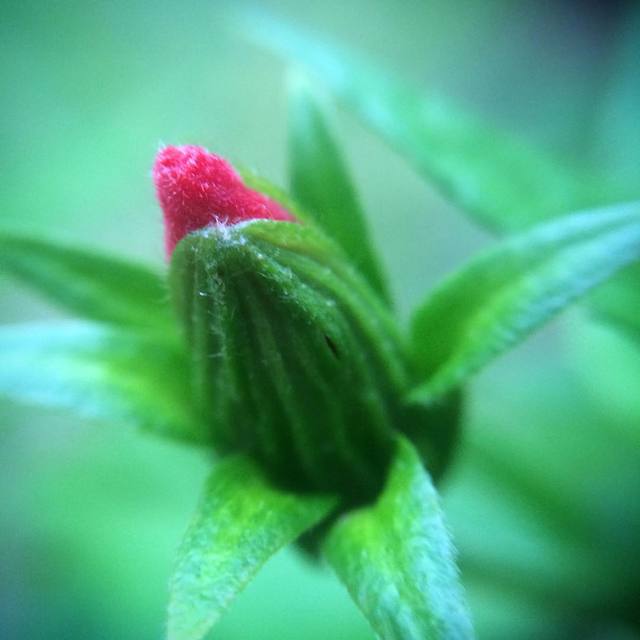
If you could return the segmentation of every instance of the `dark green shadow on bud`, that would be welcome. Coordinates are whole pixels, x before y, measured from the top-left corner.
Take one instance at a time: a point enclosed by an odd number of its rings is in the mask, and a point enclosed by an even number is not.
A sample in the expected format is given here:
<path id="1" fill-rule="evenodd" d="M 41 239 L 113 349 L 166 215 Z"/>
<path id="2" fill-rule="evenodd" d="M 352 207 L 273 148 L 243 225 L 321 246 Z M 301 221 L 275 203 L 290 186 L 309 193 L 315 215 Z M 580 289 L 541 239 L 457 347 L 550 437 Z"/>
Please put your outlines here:
<path id="1" fill-rule="evenodd" d="M 403 347 L 390 313 L 336 245 L 311 226 L 262 220 L 231 226 L 216 225 L 182 239 L 171 260 L 171 289 L 192 355 L 194 388 L 202 421 L 208 426 L 217 452 L 247 451 L 277 483 L 299 491 L 335 492 L 349 505 L 373 500 L 383 485 L 393 449 L 394 432 L 406 411 L 401 401 L 408 384 Z"/>
<path id="2" fill-rule="evenodd" d="M 430 405 L 406 404 L 400 423 L 397 427 L 414 445 L 423 463 L 435 482 L 439 482 L 451 464 L 460 439 L 460 428 L 464 406 L 464 394 L 462 389 L 457 389 Z M 327 534 L 339 518 L 343 515 L 342 511 L 337 511 L 307 531 L 297 540 L 297 545 L 306 559 L 320 560 L 322 546 Z"/>
<path id="3" fill-rule="evenodd" d="M 433 479 L 437 483 L 451 464 L 460 439 L 460 429 L 464 407 L 464 394 L 463 389 L 457 388 L 434 402 L 427 405 L 412 403 L 407 404 L 405 417 L 400 428 L 403 434 L 414 444 L 421 458 Z"/>

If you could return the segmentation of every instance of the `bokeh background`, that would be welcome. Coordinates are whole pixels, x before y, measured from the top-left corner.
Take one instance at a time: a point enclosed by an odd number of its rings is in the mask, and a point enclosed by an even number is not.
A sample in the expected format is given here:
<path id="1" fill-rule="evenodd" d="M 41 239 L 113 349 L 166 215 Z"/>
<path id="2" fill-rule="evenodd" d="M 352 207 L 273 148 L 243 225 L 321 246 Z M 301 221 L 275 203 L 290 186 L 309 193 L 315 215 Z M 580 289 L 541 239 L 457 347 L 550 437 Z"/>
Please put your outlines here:
<path id="1" fill-rule="evenodd" d="M 283 62 L 250 45 L 230 19 L 241 3 L 184 1 L 39 2 L 6 0 L 0 4 L 0 61 L 3 95 L 0 105 L 0 227 L 40 234 L 135 257 L 163 266 L 162 233 L 149 168 L 160 143 L 199 143 L 286 185 L 286 69 Z M 636 344 L 576 308 L 478 377 L 470 392 L 462 451 L 442 487 L 451 527 L 460 551 L 464 579 L 480 638 L 638 638 L 640 601 L 640 393 L 640 351 Z M 102 424 L 81 422 L 63 413 L 0 402 L 0 637 L 10 639 L 64 638 L 140 640 L 161 639 L 171 559 L 195 503 L 209 463 L 205 453 Z M 637 2 L 539 1 L 354 0 L 313 3 L 273 0 L 256 6 L 370 55 L 395 72 L 575 164 L 594 167 L 640 185 L 640 15 Z M 403 317 L 427 288 L 492 240 L 445 201 L 402 160 L 347 115 L 337 110 L 333 116 Z M 273 560 L 234 605 L 212 636 L 221 639 L 372 639 L 368 626 L 328 570 L 286 550 Z M 0 273 L 0 323 L 63 319 L 63 315 Z"/>

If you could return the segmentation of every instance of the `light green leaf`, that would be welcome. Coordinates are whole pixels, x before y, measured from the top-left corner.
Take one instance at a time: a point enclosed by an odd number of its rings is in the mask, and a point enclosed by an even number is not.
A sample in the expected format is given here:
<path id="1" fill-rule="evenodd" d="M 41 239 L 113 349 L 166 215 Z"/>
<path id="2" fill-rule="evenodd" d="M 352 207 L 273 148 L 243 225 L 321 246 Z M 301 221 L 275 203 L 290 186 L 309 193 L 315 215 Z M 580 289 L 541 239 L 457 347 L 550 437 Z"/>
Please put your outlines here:
<path id="1" fill-rule="evenodd" d="M 510 347 L 521 341 L 561 310 L 623 267 L 640 258 L 640 202 L 567 216 L 557 221 L 545 224 L 503 242 L 445 280 L 427 299 L 413 317 L 412 339 L 416 365 L 424 382 L 411 395 L 412 400 L 429 402 L 449 391 Z"/>
<path id="2" fill-rule="evenodd" d="M 616 198 L 603 190 L 601 184 L 591 176 L 580 175 L 527 143 L 479 121 L 437 96 L 429 95 L 379 68 L 361 57 L 338 47 L 316 35 L 253 11 L 246 18 L 242 27 L 251 39 L 302 65 L 324 82 L 346 107 L 404 156 L 430 181 L 457 205 L 488 227 L 503 230 L 522 228 L 533 222 L 581 208 L 608 203 Z"/>
<path id="3" fill-rule="evenodd" d="M 207 483 L 203 499 L 179 549 L 177 563 L 171 586 L 168 629 L 168 640 L 198 640 L 205 636 L 234 598 L 248 583 L 270 556 L 327 516 L 336 503 L 333 498 L 317 495 L 295 495 L 274 488 L 252 462 L 243 457 L 233 457 L 220 462 L 214 469 Z"/>
<path id="4" fill-rule="evenodd" d="M 289 169 L 293 196 L 307 210 L 314 213 L 314 220 L 344 249 L 358 269 L 366 276 L 373 288 L 388 301 L 388 295 L 380 267 L 370 241 L 366 222 L 338 145 L 331 132 L 308 82 L 299 73 L 292 77 L 290 90 Z"/>
<path id="5" fill-rule="evenodd" d="M 414 448 L 405 440 L 400 439 L 385 489 L 376 504 L 344 516 L 330 531 L 324 547 L 327 558 L 380 638 L 386 640 L 454 640 L 474 637 L 459 581 L 454 551 L 435 489 Z"/>
<path id="6" fill-rule="evenodd" d="M 82 416 L 140 428 L 164 436 L 198 442 L 206 440 L 192 416 L 186 357 L 177 346 L 150 335 L 98 325 L 73 322 L 61 326 L 33 325 L 4 326 L 0 328 L 0 393 L 13 399 L 41 405 L 68 409 Z"/>
<path id="7" fill-rule="evenodd" d="M 161 327 L 166 330 L 173 329 L 166 288 L 163 278 L 148 268 L 120 259 L 42 239 L 31 238 L 0 232 L 0 268 L 13 274 L 48 296 L 51 300 L 89 319 L 139 326 Z"/>

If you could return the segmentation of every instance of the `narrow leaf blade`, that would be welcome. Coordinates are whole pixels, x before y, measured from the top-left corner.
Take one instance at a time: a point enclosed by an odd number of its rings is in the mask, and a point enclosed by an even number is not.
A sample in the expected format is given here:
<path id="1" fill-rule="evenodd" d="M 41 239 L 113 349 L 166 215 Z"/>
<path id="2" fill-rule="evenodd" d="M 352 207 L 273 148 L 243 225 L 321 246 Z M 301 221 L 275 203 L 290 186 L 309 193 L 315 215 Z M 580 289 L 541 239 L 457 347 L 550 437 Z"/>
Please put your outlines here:
<path id="1" fill-rule="evenodd" d="M 344 160 L 307 80 L 300 74 L 295 74 L 290 84 L 289 170 L 293 196 L 304 208 L 314 213 L 314 219 L 346 252 L 367 278 L 374 289 L 388 301 L 388 295 L 381 270 L 371 244 L 365 219 Z"/>
<path id="2" fill-rule="evenodd" d="M 120 259 L 42 239 L 31 238 L 0 232 L 0 268 L 16 276 L 48 296 L 51 300 L 76 313 L 90 319 L 127 325 L 172 328 L 165 284 L 161 277 L 148 268 Z"/>
<path id="3" fill-rule="evenodd" d="M 557 221 L 545 224 L 503 242 L 450 277 L 429 296 L 415 314 L 412 326 L 412 340 L 416 364 L 423 382 L 411 395 L 412 400 L 430 402 L 452 389 L 510 347 L 521 341 L 560 311 L 625 266 L 640 259 L 640 202 L 567 216 Z"/>
<path id="4" fill-rule="evenodd" d="M 387 640 L 410 640 L 461 639 L 474 637 L 458 578 L 453 547 L 435 489 L 415 450 L 406 440 L 400 440 L 384 491 L 376 504 L 347 515 L 335 525 L 329 534 L 324 547 L 327 558 L 380 638 Z"/>
<path id="5" fill-rule="evenodd" d="M 167 437 L 199 442 L 206 440 L 192 416 L 186 357 L 176 346 L 163 340 L 131 331 L 86 323 L 72 322 L 61 326 L 35 325 L 3 326 L 0 330 L 0 393 L 15 400 L 44 406 L 65 408 L 82 416 L 139 428 Z"/>
<path id="6" fill-rule="evenodd" d="M 245 457 L 233 457 L 220 462 L 214 469 L 207 483 L 202 501 L 181 545 L 171 586 L 168 628 L 168 640 L 198 640 L 205 636 L 234 598 L 246 585 L 269 557 L 325 517 L 336 503 L 332 498 L 315 495 L 304 496 L 287 493 L 273 488 L 256 466 Z"/>
<path id="7" fill-rule="evenodd" d="M 317 35 L 287 24 L 262 13 L 251 12 L 242 26 L 251 39 L 285 57 L 294 60 L 319 77 L 348 109 L 412 163 L 422 175 L 437 186 L 450 200 L 487 227 L 499 230 L 511 230 L 576 209 L 609 203 L 616 197 L 593 176 L 585 176 L 523 141 L 477 120 L 438 96 L 428 95 L 352 52 L 339 47 Z"/>

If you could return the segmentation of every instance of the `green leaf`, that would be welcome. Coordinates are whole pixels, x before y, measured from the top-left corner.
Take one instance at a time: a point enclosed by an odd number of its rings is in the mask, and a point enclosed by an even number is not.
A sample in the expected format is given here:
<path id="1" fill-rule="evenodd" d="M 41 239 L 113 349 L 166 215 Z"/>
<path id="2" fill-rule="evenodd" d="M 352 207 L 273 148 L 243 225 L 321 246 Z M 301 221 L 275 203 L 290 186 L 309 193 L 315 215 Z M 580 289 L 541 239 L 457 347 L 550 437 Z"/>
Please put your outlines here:
<path id="1" fill-rule="evenodd" d="M 61 326 L 43 325 L 4 326 L 0 328 L 0 393 L 16 400 L 47 406 L 69 409 L 82 416 L 140 428 L 163 436 L 198 442 L 206 441 L 205 436 L 192 416 L 187 363 L 184 353 L 173 344 L 147 334 L 86 323 L 72 322 Z"/>
<path id="2" fill-rule="evenodd" d="M 605 192 L 598 181 L 573 171 L 523 141 L 483 123 L 436 96 L 427 94 L 353 53 L 338 47 L 316 35 L 252 10 L 243 22 L 243 29 L 253 40 L 298 63 L 318 76 L 347 108 L 409 160 L 425 178 L 431 181 L 452 201 L 483 224 L 493 229 L 508 230 L 522 228 L 533 222 L 585 207 L 609 203 L 616 197 Z"/>
<path id="3" fill-rule="evenodd" d="M 458 385 L 497 356 L 522 340 L 561 310 L 623 267 L 640 258 L 640 202 L 567 216 L 557 221 L 545 224 L 503 242 L 448 278 L 433 292 L 416 312 L 412 325 L 412 340 L 416 364 L 422 384 L 411 394 L 412 400 L 430 402 Z"/>
<path id="4" fill-rule="evenodd" d="M 180 547 L 170 592 L 168 640 L 200 640 L 216 622 L 233 599 L 249 582 L 269 557 L 327 516 L 336 503 L 333 498 L 316 495 L 298 495 L 284 492 L 274 488 L 255 465 L 244 457 L 233 457 L 220 462 L 214 469 L 207 483 L 204 497 Z"/>
<path id="5" fill-rule="evenodd" d="M 339 148 L 324 118 L 309 83 L 298 73 L 290 84 L 289 169 L 292 191 L 295 198 L 305 209 L 313 213 L 315 222 L 344 249 L 358 269 L 362 271 L 372 286 L 385 300 L 389 299 L 382 273 L 370 241 L 366 222 Z"/>
<path id="6" fill-rule="evenodd" d="M 164 279 L 148 268 L 129 262 L 90 251 L 58 244 L 48 240 L 24 237 L 0 232 L 0 268 L 10 272 L 45 294 L 53 301 L 86 318 L 128 325 L 157 327 L 166 330 L 173 328 Z"/>
<path id="7" fill-rule="evenodd" d="M 458 578 L 454 551 L 435 489 L 415 450 L 406 440 L 400 440 L 385 489 L 376 504 L 344 516 L 330 531 L 324 547 L 327 558 L 380 638 L 386 640 L 447 640 L 471 638 L 473 633 Z"/>

